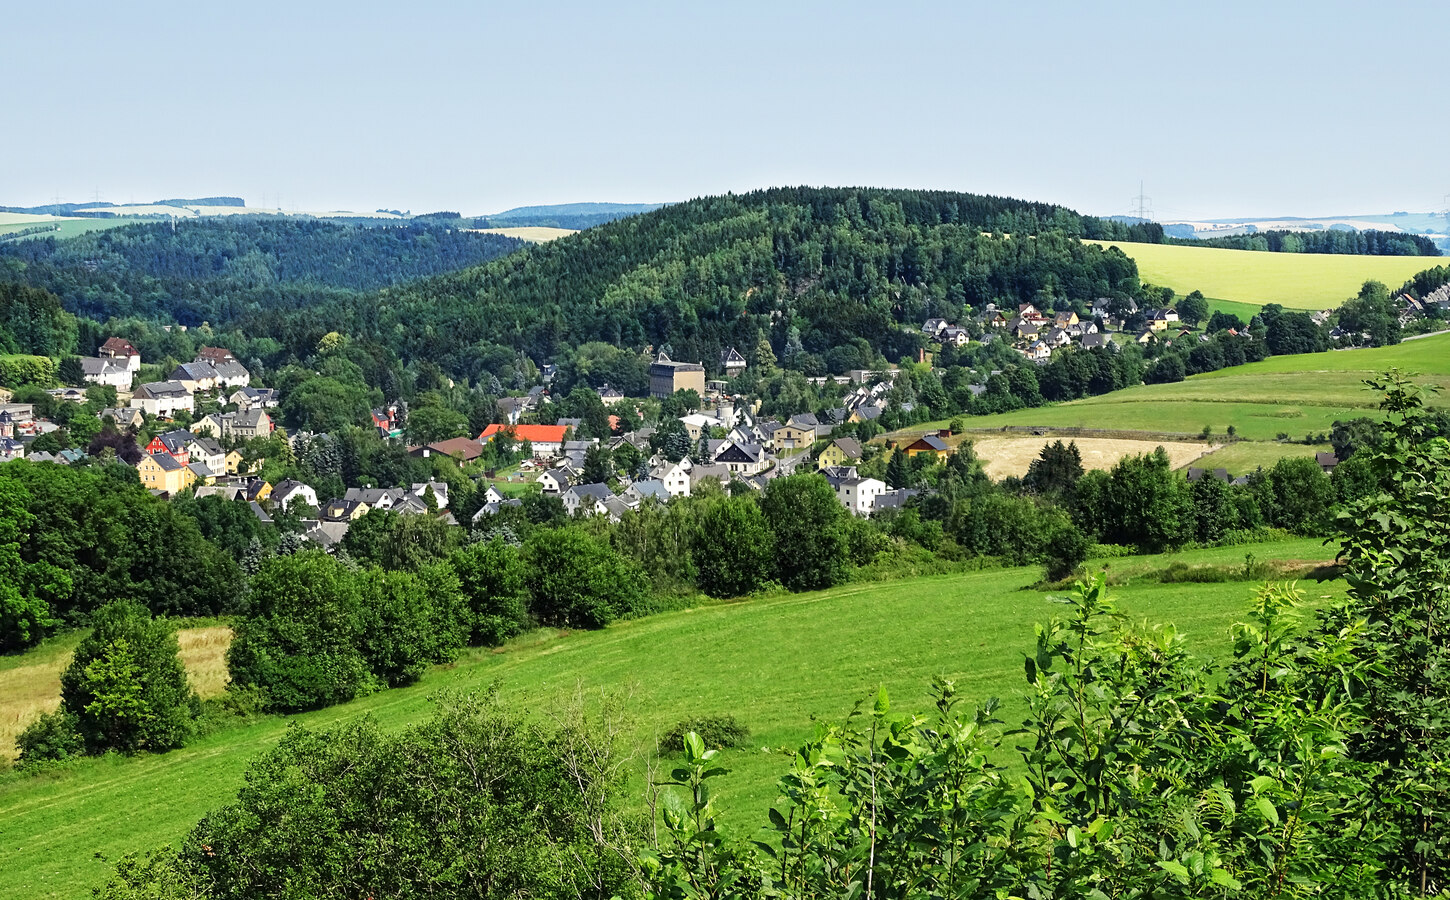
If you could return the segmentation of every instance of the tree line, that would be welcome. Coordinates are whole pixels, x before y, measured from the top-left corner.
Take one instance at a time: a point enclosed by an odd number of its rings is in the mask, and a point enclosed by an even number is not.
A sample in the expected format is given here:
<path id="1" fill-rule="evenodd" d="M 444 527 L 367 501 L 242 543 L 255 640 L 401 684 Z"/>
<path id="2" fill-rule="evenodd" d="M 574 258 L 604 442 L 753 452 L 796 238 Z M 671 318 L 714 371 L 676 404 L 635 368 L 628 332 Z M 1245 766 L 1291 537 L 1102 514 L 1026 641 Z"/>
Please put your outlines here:
<path id="1" fill-rule="evenodd" d="M 1201 238 L 1166 238 L 1164 242 L 1179 245 L 1287 253 L 1374 255 L 1397 256 L 1442 256 L 1441 251 L 1433 239 L 1428 236 L 1372 229 L 1364 230 L 1329 229 L 1318 231 L 1269 230 L 1242 235 Z"/>

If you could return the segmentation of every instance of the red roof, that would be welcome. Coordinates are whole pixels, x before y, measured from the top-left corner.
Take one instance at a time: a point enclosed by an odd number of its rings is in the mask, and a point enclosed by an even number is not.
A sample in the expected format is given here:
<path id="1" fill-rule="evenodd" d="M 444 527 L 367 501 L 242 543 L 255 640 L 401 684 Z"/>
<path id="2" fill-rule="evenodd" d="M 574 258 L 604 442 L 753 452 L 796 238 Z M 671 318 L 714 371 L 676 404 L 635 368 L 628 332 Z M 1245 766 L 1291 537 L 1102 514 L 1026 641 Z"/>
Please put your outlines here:
<path id="1" fill-rule="evenodd" d="M 138 352 L 130 342 L 118 337 L 111 337 L 101 346 L 101 350 L 120 355 L 127 356 L 132 356 L 139 355 Z"/>
<path id="2" fill-rule="evenodd" d="M 481 434 L 479 440 L 488 441 L 496 434 L 501 432 L 510 433 L 517 440 L 522 441 L 526 440 L 532 443 L 561 443 L 565 440 L 566 426 L 548 425 L 510 425 L 490 424 Z"/>

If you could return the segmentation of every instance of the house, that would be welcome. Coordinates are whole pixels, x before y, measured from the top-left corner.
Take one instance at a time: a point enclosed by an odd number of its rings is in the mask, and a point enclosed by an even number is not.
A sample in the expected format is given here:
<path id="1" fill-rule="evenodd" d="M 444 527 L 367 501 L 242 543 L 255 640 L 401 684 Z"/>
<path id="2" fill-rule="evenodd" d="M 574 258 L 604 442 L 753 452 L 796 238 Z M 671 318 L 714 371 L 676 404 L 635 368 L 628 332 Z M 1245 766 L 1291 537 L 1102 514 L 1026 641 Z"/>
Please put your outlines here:
<path id="1" fill-rule="evenodd" d="M 673 496 L 662 481 L 654 479 L 644 479 L 633 483 L 624 491 L 624 499 L 636 505 L 651 500 L 656 500 L 662 503 L 668 502 Z"/>
<path id="2" fill-rule="evenodd" d="M 273 488 L 270 499 L 274 506 L 285 511 L 291 505 L 300 503 L 313 508 L 318 508 L 318 500 L 315 490 L 307 484 L 291 479 L 282 480 Z"/>
<path id="3" fill-rule="evenodd" d="M 1022 352 L 1025 357 L 1030 360 L 1037 363 L 1044 363 L 1051 359 L 1052 349 L 1043 341 L 1039 340 L 1033 342 L 1025 349 Z"/>
<path id="4" fill-rule="evenodd" d="M 338 499 L 329 501 L 320 508 L 319 515 L 322 520 L 338 522 L 344 521 L 349 522 L 354 521 L 367 513 L 370 508 L 367 504 L 357 500 Z"/>
<path id="5" fill-rule="evenodd" d="M 81 357 L 80 362 L 84 380 L 88 383 L 114 387 L 120 390 L 129 389 L 134 379 L 134 373 L 127 365 L 126 361 L 102 357 Z"/>
<path id="6" fill-rule="evenodd" d="M 85 389 L 78 387 L 61 387 L 63 388 L 50 389 L 45 392 L 59 401 L 81 404 L 88 402 L 88 398 Z"/>
<path id="7" fill-rule="evenodd" d="M 276 427 L 269 416 L 263 409 L 255 408 L 231 413 L 214 413 L 207 416 L 193 426 L 193 431 L 213 437 L 224 438 L 247 439 L 270 436 Z"/>
<path id="8" fill-rule="evenodd" d="M 194 496 L 199 499 L 209 496 L 216 496 L 227 502 L 238 501 L 245 501 L 246 495 L 246 489 L 244 485 L 230 484 L 221 485 L 206 485 L 194 488 Z"/>
<path id="9" fill-rule="evenodd" d="M 496 486 L 491 484 L 485 489 L 484 498 L 484 502 L 496 503 L 505 499 L 505 495 L 498 490 Z"/>
<path id="10" fill-rule="evenodd" d="M 443 482 L 429 481 L 421 483 L 412 483 L 411 488 L 411 494 L 423 501 L 426 507 L 426 495 L 431 493 L 434 498 L 436 509 L 441 510 L 447 509 L 449 501 L 448 485 Z"/>
<path id="11" fill-rule="evenodd" d="M 348 488 L 345 492 L 343 500 L 363 503 L 370 508 L 384 510 L 390 510 L 402 500 L 406 493 L 402 488 Z"/>
<path id="12" fill-rule="evenodd" d="M 606 500 L 615 496 L 607 485 L 601 483 L 574 485 L 560 494 L 565 510 L 570 515 L 588 515 L 608 512 L 603 505 Z"/>
<path id="13" fill-rule="evenodd" d="M 869 516 L 873 510 L 875 498 L 887 490 L 887 484 L 877 479 L 859 476 L 854 467 L 836 467 L 825 478 L 836 493 L 838 500 L 856 516 Z"/>
<path id="14" fill-rule="evenodd" d="M 274 524 L 272 519 L 257 501 L 253 500 L 248 502 L 250 510 L 260 523 L 267 525 Z"/>
<path id="15" fill-rule="evenodd" d="M 118 429 L 133 428 L 140 428 L 144 423 L 144 413 L 139 409 L 129 407 L 125 408 L 104 408 L 99 411 L 98 418 L 102 420 L 111 419 Z"/>
<path id="16" fill-rule="evenodd" d="M 1195 483 L 1207 477 L 1215 479 L 1227 484 L 1232 483 L 1233 479 L 1227 469 L 1222 467 L 1211 470 L 1199 467 L 1189 467 L 1186 473 L 1186 480 L 1190 483 Z"/>
<path id="17" fill-rule="evenodd" d="M 207 391 L 213 390 L 219 385 L 217 373 L 214 367 L 210 362 L 203 362 L 180 363 L 169 375 L 169 380 L 180 383 L 190 392 Z"/>
<path id="18" fill-rule="evenodd" d="M 181 464 L 185 465 L 191 463 L 190 443 L 194 437 L 191 432 L 184 430 L 173 430 L 155 436 L 144 449 L 147 454 L 154 455 L 164 453 L 169 455 Z"/>
<path id="19" fill-rule="evenodd" d="M 944 454 L 949 453 L 949 448 L 939 436 L 934 434 L 927 434 L 904 448 L 909 458 L 924 453 L 939 457 Z"/>
<path id="20" fill-rule="evenodd" d="M 222 388 L 235 388 L 248 386 L 250 381 L 250 373 L 242 364 L 233 359 L 222 361 L 213 361 L 209 363 L 213 369 L 216 385 Z"/>
<path id="21" fill-rule="evenodd" d="M 198 353 L 195 360 L 199 362 L 206 361 L 204 362 L 218 363 L 228 361 L 235 361 L 235 357 L 231 351 L 226 348 L 203 346 Z"/>
<path id="22" fill-rule="evenodd" d="M 489 424 L 477 439 L 486 444 L 496 435 L 502 433 L 519 442 L 527 441 L 531 444 L 534 455 L 547 457 L 559 455 L 568 429 L 555 425 L 511 425 Z"/>
<path id="23" fill-rule="evenodd" d="M 227 451 L 225 458 L 225 470 L 227 474 L 232 475 L 240 474 L 243 461 L 242 455 L 236 450 Z"/>
<path id="24" fill-rule="evenodd" d="M 99 358 L 110 360 L 119 364 L 129 372 L 134 374 L 141 366 L 141 355 L 131 343 L 119 337 L 111 337 L 104 342 L 97 352 Z"/>
<path id="25" fill-rule="evenodd" d="M 1106 349 L 1115 347 L 1109 335 L 1097 333 L 1083 334 L 1080 340 L 1080 346 L 1084 349 Z"/>
<path id="26" fill-rule="evenodd" d="M 264 479 L 256 478 L 247 483 L 246 488 L 246 497 L 249 501 L 258 502 L 269 500 L 274 487 Z"/>
<path id="27" fill-rule="evenodd" d="M 370 414 L 372 423 L 384 437 L 392 437 L 400 433 L 401 427 L 399 421 L 398 408 L 396 404 L 390 404 L 384 407 L 371 409 Z"/>
<path id="28" fill-rule="evenodd" d="M 225 474 L 227 453 L 217 442 L 209 438 L 194 435 L 186 431 L 185 446 L 192 461 L 203 464 L 215 475 Z"/>
<path id="29" fill-rule="evenodd" d="M 916 496 L 921 492 L 915 489 L 884 490 L 874 498 L 873 507 L 873 513 L 885 510 L 903 508 L 912 497 Z"/>
<path id="30" fill-rule="evenodd" d="M 5 462 L 24 457 L 24 444 L 12 438 L 5 437 L 0 439 L 0 462 Z"/>
<path id="31" fill-rule="evenodd" d="M 351 520 L 343 519 L 341 520 L 321 520 L 312 522 L 310 527 L 303 536 L 328 552 L 333 552 L 337 545 L 341 543 L 349 529 Z"/>
<path id="32" fill-rule="evenodd" d="M 279 404 L 279 398 L 277 390 L 272 388 L 260 388 L 248 386 L 234 392 L 227 398 L 228 403 L 236 405 L 239 410 L 262 409 L 276 408 Z"/>
<path id="33" fill-rule="evenodd" d="M 754 475 L 765 469 L 769 462 L 769 457 L 761 446 L 752 444 L 740 444 L 730 441 L 725 441 L 723 446 L 713 455 L 713 462 L 726 466 L 732 474 L 744 476 Z"/>
<path id="34" fill-rule="evenodd" d="M 1066 328 L 1070 326 L 1078 324 L 1079 319 L 1075 311 L 1056 312 L 1052 321 L 1054 326 L 1058 328 Z"/>
<path id="35" fill-rule="evenodd" d="M 547 470 L 540 475 L 536 481 L 545 495 L 560 495 L 570 487 L 571 481 L 568 472 L 563 469 L 556 468 Z"/>
<path id="36" fill-rule="evenodd" d="M 129 403 L 130 407 L 139 409 L 147 414 L 158 418 L 169 419 L 178 411 L 191 412 L 194 408 L 194 394 L 180 383 L 173 381 L 163 381 L 143 384 L 136 389 Z"/>
<path id="37" fill-rule="evenodd" d="M 596 390 L 602 402 L 607 405 L 624 400 L 625 396 L 623 392 L 606 383 Z"/>
<path id="38" fill-rule="evenodd" d="M 938 336 L 940 343 L 944 345 L 953 345 L 959 347 L 965 346 L 970 340 L 970 336 L 966 328 L 954 326 L 949 326 L 941 331 Z"/>
<path id="39" fill-rule="evenodd" d="M 1322 470 L 1326 475 L 1332 473 L 1339 463 L 1338 457 L 1332 452 L 1318 452 L 1316 455 L 1316 461 Z"/>
<path id="40" fill-rule="evenodd" d="M 205 485 L 209 485 L 213 484 L 220 473 L 214 471 L 207 466 L 204 462 L 195 461 L 187 464 L 187 468 L 191 470 L 195 484 Z"/>
<path id="41" fill-rule="evenodd" d="M 1179 321 L 1179 317 L 1175 309 L 1169 308 L 1149 309 L 1145 314 L 1150 331 L 1166 331 L 1170 325 Z"/>
<path id="42" fill-rule="evenodd" d="M 195 475 L 186 465 L 167 453 L 144 455 L 138 464 L 137 469 L 141 484 L 148 489 L 160 491 L 173 496 L 191 486 L 195 480 Z"/>
<path id="43" fill-rule="evenodd" d="M 508 499 L 492 500 L 485 503 L 474 515 L 472 519 L 472 523 L 478 523 L 483 517 L 497 514 L 502 509 L 508 507 L 522 507 L 522 501 L 517 498 L 506 498 Z"/>
<path id="44" fill-rule="evenodd" d="M 428 459 L 435 455 L 451 458 L 460 463 L 472 462 L 483 453 L 483 444 L 476 439 L 467 437 L 458 437 L 425 445 L 412 447 L 408 451 L 410 455 Z"/>
<path id="45" fill-rule="evenodd" d="M 747 361 L 733 346 L 728 348 L 720 354 L 720 367 L 725 373 L 727 378 L 734 378 L 747 368 Z"/>
<path id="46" fill-rule="evenodd" d="M 682 390 L 693 390 L 703 396 L 705 392 L 704 375 L 704 366 L 699 363 L 675 362 L 670 359 L 662 352 L 659 357 L 649 368 L 651 398 L 665 399 Z"/>
<path id="47" fill-rule="evenodd" d="M 1135 339 L 1136 343 L 1143 345 L 1151 343 L 1155 338 L 1154 330 L 1146 329 L 1139 333 Z"/>
<path id="48" fill-rule="evenodd" d="M 863 457 L 862 448 L 859 442 L 853 438 L 837 438 L 823 450 L 817 460 L 818 470 L 823 470 L 829 467 L 847 465 L 857 462 Z"/>
<path id="49" fill-rule="evenodd" d="M 930 339 L 934 339 L 938 337 L 944 329 L 948 327 L 949 323 L 943 318 L 928 318 L 922 326 L 922 333 Z"/>
<path id="50" fill-rule="evenodd" d="M 689 460 L 685 459 L 678 463 L 665 465 L 653 472 L 654 480 L 658 480 L 664 487 L 671 497 L 683 496 L 687 497 L 691 495 L 692 482 L 690 476 L 690 469 Z"/>
<path id="51" fill-rule="evenodd" d="M 732 478 L 729 468 L 722 464 L 701 464 L 692 466 L 689 472 L 690 482 L 692 492 L 703 480 L 715 480 L 723 487 L 731 482 Z"/>

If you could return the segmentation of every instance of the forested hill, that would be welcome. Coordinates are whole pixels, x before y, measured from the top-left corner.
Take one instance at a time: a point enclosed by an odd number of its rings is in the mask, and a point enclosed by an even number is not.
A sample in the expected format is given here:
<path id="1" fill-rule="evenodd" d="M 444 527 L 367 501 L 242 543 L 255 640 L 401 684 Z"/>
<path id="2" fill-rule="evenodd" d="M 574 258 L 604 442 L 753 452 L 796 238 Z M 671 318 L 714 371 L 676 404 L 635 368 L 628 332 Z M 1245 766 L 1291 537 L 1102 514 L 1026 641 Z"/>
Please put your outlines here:
<path id="1" fill-rule="evenodd" d="M 1136 266 L 1119 252 L 1081 243 L 1079 237 L 1161 241 L 1158 226 L 1129 226 L 1086 217 L 1054 205 L 959 193 L 865 189 L 787 188 L 693 200 L 603 225 L 464 272 L 386 290 L 376 299 L 309 310 L 305 324 L 279 313 L 247 317 L 246 331 L 314 342 L 324 327 L 378 341 L 408 360 L 432 360 L 452 374 L 478 377 L 481 360 L 523 351 L 537 361 L 556 358 L 564 349 L 595 341 L 637 349 L 668 345 L 676 359 L 714 361 L 723 346 L 752 352 L 764 338 L 784 361 L 803 351 L 820 355 L 854 346 L 862 357 L 878 352 L 893 360 L 919 347 L 919 323 L 929 315 L 955 317 L 989 302 L 1052 301 L 1062 298 L 1079 303 L 1139 290 Z"/>
<path id="2" fill-rule="evenodd" d="M 1181 245 L 1292 253 L 1403 256 L 1440 256 L 1441 252 L 1434 240 L 1426 236 L 1379 230 L 1352 231 L 1336 230 L 1305 232 L 1278 230 L 1241 235 L 1210 238 L 1171 238 L 1165 242 Z"/>
<path id="3" fill-rule="evenodd" d="M 414 223 L 384 227 L 358 227 L 313 220 L 260 216 L 240 216 L 131 225 L 60 240 L 49 238 L 0 243 L 0 278 L 18 281 L 56 293 L 71 311 L 97 318 L 135 315 L 173 319 L 184 324 L 227 321 L 243 309 L 294 308 L 325 301 L 345 302 L 345 292 L 363 292 L 477 265 L 522 248 L 523 242 L 498 235 L 473 233 L 434 223 Z"/>

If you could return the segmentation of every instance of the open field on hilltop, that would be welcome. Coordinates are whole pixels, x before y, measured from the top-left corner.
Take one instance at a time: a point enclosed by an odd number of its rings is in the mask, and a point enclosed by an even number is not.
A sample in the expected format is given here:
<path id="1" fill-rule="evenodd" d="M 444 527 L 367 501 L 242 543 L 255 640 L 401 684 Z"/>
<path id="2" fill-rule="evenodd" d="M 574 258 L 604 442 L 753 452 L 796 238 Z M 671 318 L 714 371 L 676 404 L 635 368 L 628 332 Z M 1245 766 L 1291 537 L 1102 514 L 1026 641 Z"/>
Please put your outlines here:
<path id="1" fill-rule="evenodd" d="M 1224 435 L 1231 424 L 1239 438 L 1249 441 L 1273 441 L 1282 433 L 1301 440 L 1306 434 L 1327 433 L 1335 420 L 1378 415 L 1378 398 L 1362 381 L 1393 366 L 1413 374 L 1413 381 L 1442 389 L 1426 398 L 1432 406 L 1450 406 L 1450 334 L 1440 334 L 1389 347 L 1282 356 L 1191 377 L 1173 384 L 1141 385 L 1082 400 L 988 416 L 966 417 L 967 428 L 979 433 L 1011 426 L 1051 429 L 1105 429 L 1126 432 L 1196 435 L 1207 425 L 1214 435 Z M 948 420 L 920 424 L 888 436 L 894 440 L 947 426 Z M 1236 453 L 1249 454 L 1251 448 L 1240 448 Z"/>
<path id="2" fill-rule="evenodd" d="M 1082 437 L 1073 439 L 1082 455 L 1083 466 L 1087 469 L 1109 469 L 1123 457 L 1153 452 L 1156 447 L 1163 446 L 1176 469 L 1195 461 L 1207 451 L 1214 449 L 1212 444 Z M 1043 446 L 1060 439 L 1053 437 L 972 437 L 974 451 L 983 462 L 983 468 L 990 477 L 997 481 L 1009 476 L 1024 476 L 1031 462 L 1038 458 Z"/>
<path id="3" fill-rule="evenodd" d="M 731 773 L 717 791 L 730 819 L 753 826 L 761 819 L 786 760 L 758 749 L 794 745 L 811 735 L 811 715 L 837 719 L 885 684 L 897 709 L 925 708 L 932 676 L 952 677 L 968 703 L 1001 695 L 1007 722 L 1021 714 L 1022 654 L 1031 647 L 1033 624 L 1059 611 L 1046 594 L 1021 589 L 1039 577 L 1038 568 L 1023 568 L 842 587 L 824 592 L 776 596 L 664 614 L 587 633 L 527 635 L 500 652 L 472 651 L 453 666 L 432 669 L 418 686 L 384 692 L 344 706 L 286 719 L 272 716 L 206 736 L 166 756 L 93 759 L 39 778 L 15 774 L 0 783 L 0 814 L 5 822 L 0 871 L 22 875 L 0 879 L 2 898 L 84 897 L 122 855 L 178 840 L 205 812 L 233 797 L 249 759 L 276 743 L 291 721 L 318 729 L 365 713 L 392 730 L 420 721 L 431 714 L 430 696 L 440 689 L 479 690 L 496 681 L 505 695 L 544 709 L 556 696 L 627 690 L 635 721 L 631 737 L 642 754 L 652 749 L 657 734 L 691 714 L 733 714 L 752 729 L 750 748 L 722 754 Z M 1240 617 L 1256 585 L 1241 582 L 1218 584 L 1130 584 L 1113 592 L 1133 619 L 1177 624 L 1197 651 L 1222 652 L 1229 646 L 1228 626 Z M 1250 551 L 1259 559 L 1327 560 L 1332 554 L 1313 539 L 1110 561 L 1115 573 L 1178 561 L 1237 566 Z M 1305 585 L 1312 597 L 1340 591 L 1341 583 Z"/>
<path id="4" fill-rule="evenodd" d="M 1317 310 L 1336 307 L 1356 294 L 1366 280 L 1382 280 L 1392 291 L 1418 272 L 1446 263 L 1445 258 L 1278 253 L 1189 246 L 1097 241 L 1104 246 L 1117 246 L 1137 263 L 1142 280 L 1175 289 L 1181 295 L 1198 289 L 1206 296 L 1257 306 L 1277 302 L 1288 308 Z"/>
<path id="5" fill-rule="evenodd" d="M 0 656 L 0 760 L 12 760 L 16 757 L 15 738 L 35 719 L 58 708 L 60 701 L 60 675 L 69 663 L 75 648 L 84 636 L 84 631 L 71 631 L 47 640 L 38 647 L 22 655 Z M 178 630 L 180 654 L 193 687 L 203 699 L 222 694 L 228 681 L 225 653 L 231 637 L 231 628 L 224 626 L 204 626 Z"/>
<path id="6" fill-rule="evenodd" d="M 543 243 L 577 233 L 573 230 L 544 226 L 519 226 L 511 227 L 476 229 L 465 229 L 467 230 L 499 235 L 516 238 L 533 243 Z"/>
<path id="7" fill-rule="evenodd" d="M 61 239 L 75 237 L 89 232 L 105 230 L 133 224 L 155 221 L 141 218 L 68 218 L 64 219 L 53 219 L 54 229 L 44 232 L 15 238 L 15 240 L 29 240 L 43 238 L 54 238 Z M 0 238 L 4 237 L 5 231 L 0 228 Z M 20 230 L 18 226 L 10 231 Z M 36 224 L 50 224 L 42 222 Z"/>

